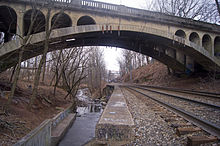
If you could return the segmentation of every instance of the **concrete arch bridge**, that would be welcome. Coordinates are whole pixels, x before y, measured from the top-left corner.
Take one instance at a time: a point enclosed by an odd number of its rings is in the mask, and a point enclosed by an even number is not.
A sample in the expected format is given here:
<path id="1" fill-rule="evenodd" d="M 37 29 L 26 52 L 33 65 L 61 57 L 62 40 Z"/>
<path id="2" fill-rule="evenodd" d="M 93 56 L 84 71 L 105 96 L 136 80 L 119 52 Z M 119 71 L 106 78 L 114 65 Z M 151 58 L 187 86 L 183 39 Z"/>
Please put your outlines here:
<path id="1" fill-rule="evenodd" d="M 138 52 L 152 57 L 178 72 L 193 71 L 191 72 L 206 71 L 215 71 L 220 72 L 220 26 L 218 25 L 172 16 L 160 13 L 127 7 L 122 5 L 118 5 L 86 0 L 54 0 L 50 20 L 49 18 L 50 26 L 53 30 L 50 36 L 50 40 L 49 51 L 52 51 L 65 48 L 84 46 L 108 46 L 124 48 Z M 45 26 L 48 3 L 44 0 L 39 0 L 34 3 L 29 0 L 0 0 L 0 31 L 5 42 L 0 46 L 0 73 L 17 64 L 18 58 L 18 51 L 22 46 L 22 39 L 27 35 L 32 20 L 32 16 L 35 16 L 36 20 L 33 24 L 32 35 L 28 41 L 24 54 L 23 61 L 36 56 L 42 54 L 45 37 Z"/>

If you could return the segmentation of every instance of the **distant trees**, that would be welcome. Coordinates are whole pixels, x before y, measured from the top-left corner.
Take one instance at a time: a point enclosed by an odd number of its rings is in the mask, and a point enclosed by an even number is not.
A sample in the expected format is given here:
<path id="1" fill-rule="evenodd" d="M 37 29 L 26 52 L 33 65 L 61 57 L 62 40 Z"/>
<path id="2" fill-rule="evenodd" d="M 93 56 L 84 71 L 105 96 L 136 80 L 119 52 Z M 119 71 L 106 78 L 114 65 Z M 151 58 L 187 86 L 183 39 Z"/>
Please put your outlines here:
<path id="1" fill-rule="evenodd" d="M 215 0 L 217 9 L 218 11 L 220 17 L 220 2 L 217 0 Z"/>
<path id="2" fill-rule="evenodd" d="M 97 92 L 97 96 L 100 97 L 101 97 L 102 93 L 102 90 L 103 82 L 106 81 L 106 76 L 107 76 L 105 64 L 103 56 L 103 51 L 101 50 L 97 47 L 92 47 L 89 53 L 89 60 L 87 65 L 88 65 L 87 71 L 88 73 L 87 82 L 88 80 L 88 86 L 91 93 Z"/>
<path id="3" fill-rule="evenodd" d="M 219 16 L 217 7 L 216 6 L 218 2 L 215 0 L 215 2 L 212 0 L 155 0 L 157 1 L 153 1 L 154 5 L 153 10 L 157 11 L 171 15 L 187 18 L 191 18 L 197 20 L 214 23 L 220 22 L 219 21 L 220 16 Z"/>
<path id="4" fill-rule="evenodd" d="M 127 73 L 128 73 L 133 69 L 135 69 L 149 63 L 149 57 L 142 54 L 138 53 L 128 50 L 122 50 L 122 58 L 118 58 L 118 62 L 120 70 L 120 75 L 122 76 L 126 74 Z"/>

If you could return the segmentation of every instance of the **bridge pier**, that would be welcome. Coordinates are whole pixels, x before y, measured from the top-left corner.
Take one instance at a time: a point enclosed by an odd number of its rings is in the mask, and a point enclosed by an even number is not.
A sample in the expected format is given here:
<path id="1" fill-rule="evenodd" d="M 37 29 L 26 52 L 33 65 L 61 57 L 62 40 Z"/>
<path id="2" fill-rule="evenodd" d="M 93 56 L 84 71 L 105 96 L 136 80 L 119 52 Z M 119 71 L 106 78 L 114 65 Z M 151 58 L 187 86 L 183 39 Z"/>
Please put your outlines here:
<path id="1" fill-rule="evenodd" d="M 172 49 L 166 49 L 165 53 L 167 53 L 165 54 L 173 58 L 176 58 L 176 52 Z"/>
<path id="2" fill-rule="evenodd" d="M 23 18 L 24 14 L 22 9 L 21 11 L 17 11 L 18 15 L 17 16 L 17 28 L 16 33 L 21 36 L 25 35 L 24 34 L 24 32 L 23 29 L 24 31 L 23 24 Z"/>
<path id="3" fill-rule="evenodd" d="M 194 72 L 194 61 L 190 56 L 186 56 L 186 65 L 187 69 L 188 69 L 192 72 Z"/>
<path id="4" fill-rule="evenodd" d="M 186 58 L 183 52 L 179 50 L 177 50 L 176 53 L 176 57 L 177 61 L 178 61 L 183 64 L 186 65 Z"/>

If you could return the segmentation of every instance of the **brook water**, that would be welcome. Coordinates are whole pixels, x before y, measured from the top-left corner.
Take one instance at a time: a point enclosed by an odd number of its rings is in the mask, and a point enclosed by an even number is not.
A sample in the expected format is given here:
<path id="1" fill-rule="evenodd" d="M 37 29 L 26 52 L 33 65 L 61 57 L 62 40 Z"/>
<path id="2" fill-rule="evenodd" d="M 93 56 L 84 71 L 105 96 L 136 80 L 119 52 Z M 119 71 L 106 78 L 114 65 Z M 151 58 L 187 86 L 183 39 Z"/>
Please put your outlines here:
<path id="1" fill-rule="evenodd" d="M 95 136 L 95 127 L 100 117 L 102 112 L 102 108 L 100 103 L 96 101 L 96 102 L 92 100 L 88 97 L 88 89 L 82 89 L 78 91 L 77 98 L 87 104 L 86 105 L 86 106 L 77 107 L 77 116 L 75 121 L 72 126 L 68 131 L 61 142 L 60 142 L 59 146 L 80 146 L 85 144 L 92 140 Z"/>

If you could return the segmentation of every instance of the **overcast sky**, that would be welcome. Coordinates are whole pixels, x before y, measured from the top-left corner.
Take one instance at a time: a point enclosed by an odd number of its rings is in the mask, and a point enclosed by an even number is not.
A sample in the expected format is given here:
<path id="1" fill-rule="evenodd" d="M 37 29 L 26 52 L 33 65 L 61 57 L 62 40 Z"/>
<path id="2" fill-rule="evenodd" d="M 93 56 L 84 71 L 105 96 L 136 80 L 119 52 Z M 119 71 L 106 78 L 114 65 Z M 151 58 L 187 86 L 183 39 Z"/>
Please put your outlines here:
<path id="1" fill-rule="evenodd" d="M 119 71 L 119 66 L 117 62 L 118 58 L 120 58 L 121 50 L 122 49 L 117 48 L 105 47 L 101 47 L 104 48 L 104 57 L 106 64 L 107 71 L 108 70 L 112 70 Z M 129 7 L 140 8 L 144 8 L 146 6 L 146 2 L 151 0 L 94 0 L 96 1 L 107 2 L 105 3 L 119 4 L 124 5 Z"/>
<path id="2" fill-rule="evenodd" d="M 149 0 L 94 0 L 96 1 L 107 2 L 105 3 L 119 4 L 124 5 L 129 7 L 140 8 L 144 8 L 144 6 L 145 6 L 147 1 L 151 1 Z"/>

